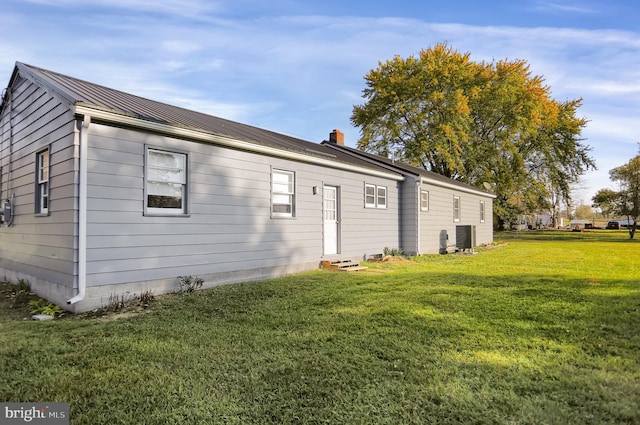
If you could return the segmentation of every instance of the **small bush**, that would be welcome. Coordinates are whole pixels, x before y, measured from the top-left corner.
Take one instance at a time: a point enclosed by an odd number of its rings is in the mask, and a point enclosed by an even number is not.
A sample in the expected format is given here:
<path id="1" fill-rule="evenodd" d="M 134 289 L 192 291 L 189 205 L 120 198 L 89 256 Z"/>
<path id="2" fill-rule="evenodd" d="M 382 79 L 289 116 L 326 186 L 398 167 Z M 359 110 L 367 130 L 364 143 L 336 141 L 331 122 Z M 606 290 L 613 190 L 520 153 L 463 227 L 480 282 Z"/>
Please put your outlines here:
<path id="1" fill-rule="evenodd" d="M 383 251 L 385 257 L 386 256 L 401 256 L 404 254 L 403 253 L 402 249 L 398 248 L 393 248 L 385 247 Z"/>
<path id="2" fill-rule="evenodd" d="M 60 315 L 65 312 L 61 307 L 48 301 L 44 299 L 40 298 L 29 302 L 31 309 L 31 314 L 42 314 L 51 316 L 55 317 Z"/>
<path id="3" fill-rule="evenodd" d="M 192 293 L 201 288 L 205 280 L 197 276 L 193 276 L 189 275 L 190 276 L 179 276 L 177 277 L 180 287 L 180 292 L 185 293 Z"/>

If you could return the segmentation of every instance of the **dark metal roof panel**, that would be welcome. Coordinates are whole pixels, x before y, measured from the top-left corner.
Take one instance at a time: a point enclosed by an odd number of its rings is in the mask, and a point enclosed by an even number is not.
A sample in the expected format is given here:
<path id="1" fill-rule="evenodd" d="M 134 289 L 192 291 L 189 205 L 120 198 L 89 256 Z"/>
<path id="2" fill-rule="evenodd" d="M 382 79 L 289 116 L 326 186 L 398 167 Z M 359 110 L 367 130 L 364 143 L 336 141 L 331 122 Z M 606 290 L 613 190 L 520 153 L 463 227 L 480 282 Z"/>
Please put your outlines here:
<path id="1" fill-rule="evenodd" d="M 434 172 L 415 167 L 399 161 L 392 160 L 382 156 L 366 152 L 346 146 L 337 145 L 330 142 L 324 141 L 323 144 L 333 148 L 336 150 L 342 150 L 349 153 L 383 164 L 389 168 L 396 170 L 404 174 L 423 177 L 449 184 L 453 184 L 465 188 L 486 193 L 491 196 L 491 194 L 483 190 L 462 182 L 455 180 Z"/>
<path id="2" fill-rule="evenodd" d="M 319 144 L 267 130 L 148 99 L 30 65 L 18 63 L 18 68 L 24 69 L 34 77 L 73 103 L 104 110 L 140 119 L 227 137 L 256 144 L 297 152 L 305 155 L 335 159 L 335 161 L 379 171 L 381 168 L 369 162 L 326 147 Z"/>

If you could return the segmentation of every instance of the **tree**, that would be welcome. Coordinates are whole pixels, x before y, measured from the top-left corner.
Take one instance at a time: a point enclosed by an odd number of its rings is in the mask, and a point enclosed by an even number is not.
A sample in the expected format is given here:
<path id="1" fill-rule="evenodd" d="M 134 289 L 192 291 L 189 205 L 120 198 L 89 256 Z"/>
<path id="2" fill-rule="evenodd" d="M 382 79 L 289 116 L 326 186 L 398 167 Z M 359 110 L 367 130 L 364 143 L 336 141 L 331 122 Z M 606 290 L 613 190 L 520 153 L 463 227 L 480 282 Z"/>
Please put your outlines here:
<path id="1" fill-rule="evenodd" d="M 589 148 L 581 144 L 579 136 L 587 120 L 575 116 L 582 100 L 573 100 L 560 103 L 552 99 L 542 77 L 531 75 L 528 64 L 522 60 L 481 63 L 471 61 L 469 53 L 462 54 L 442 43 L 405 59 L 398 56 L 379 65 L 365 76 L 366 88 L 362 91 L 366 103 L 354 107 L 350 121 L 362 131 L 358 146 L 362 150 L 386 156 L 392 155 L 408 163 L 481 188 L 485 183 L 491 183 L 496 196 L 494 211 L 501 226 L 521 214 L 553 207 L 570 200 L 570 187 L 586 169 L 595 168 L 593 160 L 588 156 Z"/>
<path id="2" fill-rule="evenodd" d="M 640 153 L 627 163 L 613 169 L 609 172 L 611 180 L 619 183 L 621 189 L 612 195 L 612 201 L 615 213 L 627 217 L 630 224 L 628 228 L 630 240 L 634 238 L 637 225 L 637 219 L 640 214 Z M 594 199 L 600 194 L 604 191 L 600 190 Z"/>
<path id="3" fill-rule="evenodd" d="M 579 220 L 589 220 L 593 219 L 594 214 L 591 207 L 589 205 L 581 204 L 575 208 L 574 215 L 575 218 Z"/>
<path id="4" fill-rule="evenodd" d="M 609 218 L 615 214 L 616 214 L 616 206 L 618 194 L 615 190 L 604 188 L 606 189 L 601 189 L 592 197 L 593 207 L 601 210 L 604 218 Z"/>

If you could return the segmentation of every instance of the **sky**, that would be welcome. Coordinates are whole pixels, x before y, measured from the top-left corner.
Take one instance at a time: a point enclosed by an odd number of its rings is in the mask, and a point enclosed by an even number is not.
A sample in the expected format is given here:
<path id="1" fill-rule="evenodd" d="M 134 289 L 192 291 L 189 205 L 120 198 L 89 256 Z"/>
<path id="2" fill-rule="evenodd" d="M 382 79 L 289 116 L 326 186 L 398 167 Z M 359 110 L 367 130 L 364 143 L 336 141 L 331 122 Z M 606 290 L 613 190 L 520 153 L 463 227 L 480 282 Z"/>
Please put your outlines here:
<path id="1" fill-rule="evenodd" d="M 582 135 L 599 169 L 586 174 L 574 193 L 575 202 L 589 204 L 597 189 L 617 187 L 609 179 L 609 169 L 625 164 L 640 151 L 640 3 L 636 0 L 451 0 L 447 1 L 393 0 L 3 0 L 0 16 L 0 85 L 7 86 L 16 60 L 162 102 L 180 106 L 319 143 L 327 139 L 334 128 L 344 131 L 346 144 L 355 147 L 360 133 L 350 122 L 353 106 L 364 103 L 365 73 L 397 55 L 406 58 L 443 41 L 457 51 L 470 53 L 472 61 L 526 60 L 533 74 L 543 76 L 555 100 L 584 99 L 577 115 L 589 121 Z"/>

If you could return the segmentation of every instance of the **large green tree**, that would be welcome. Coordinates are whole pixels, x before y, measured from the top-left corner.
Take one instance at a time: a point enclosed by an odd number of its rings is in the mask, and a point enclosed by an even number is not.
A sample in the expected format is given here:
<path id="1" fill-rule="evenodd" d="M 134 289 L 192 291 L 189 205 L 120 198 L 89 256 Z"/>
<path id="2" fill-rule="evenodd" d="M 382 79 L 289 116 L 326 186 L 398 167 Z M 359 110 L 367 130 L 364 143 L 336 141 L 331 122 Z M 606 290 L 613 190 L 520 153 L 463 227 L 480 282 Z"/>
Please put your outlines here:
<path id="1" fill-rule="evenodd" d="M 592 198 L 593 203 L 592 206 L 600 209 L 604 218 L 609 218 L 616 214 L 617 214 L 617 210 L 618 192 L 608 188 L 598 190 Z"/>
<path id="2" fill-rule="evenodd" d="M 553 207 L 570 200 L 570 187 L 584 171 L 596 166 L 588 154 L 590 148 L 583 145 L 579 136 L 587 120 L 575 116 L 581 100 L 558 102 L 551 98 L 550 90 L 540 76 L 532 76 L 528 65 L 524 60 L 484 62 L 473 62 L 468 53 L 463 54 L 442 43 L 407 58 L 396 57 L 380 64 L 365 76 L 366 87 L 363 91 L 365 103 L 354 107 L 350 121 L 362 131 L 358 147 L 363 150 L 403 160 L 408 163 L 478 187 L 490 182 L 497 197 L 493 210 L 500 226 L 520 214 Z"/>
<path id="3" fill-rule="evenodd" d="M 630 240 L 634 238 L 637 227 L 637 220 L 640 213 L 640 153 L 627 163 L 613 169 L 609 172 L 611 180 L 619 184 L 621 190 L 615 191 L 608 189 L 603 189 L 597 192 L 592 200 L 597 204 L 606 206 L 611 209 L 614 213 L 622 216 L 626 216 L 631 224 L 628 228 Z"/>

